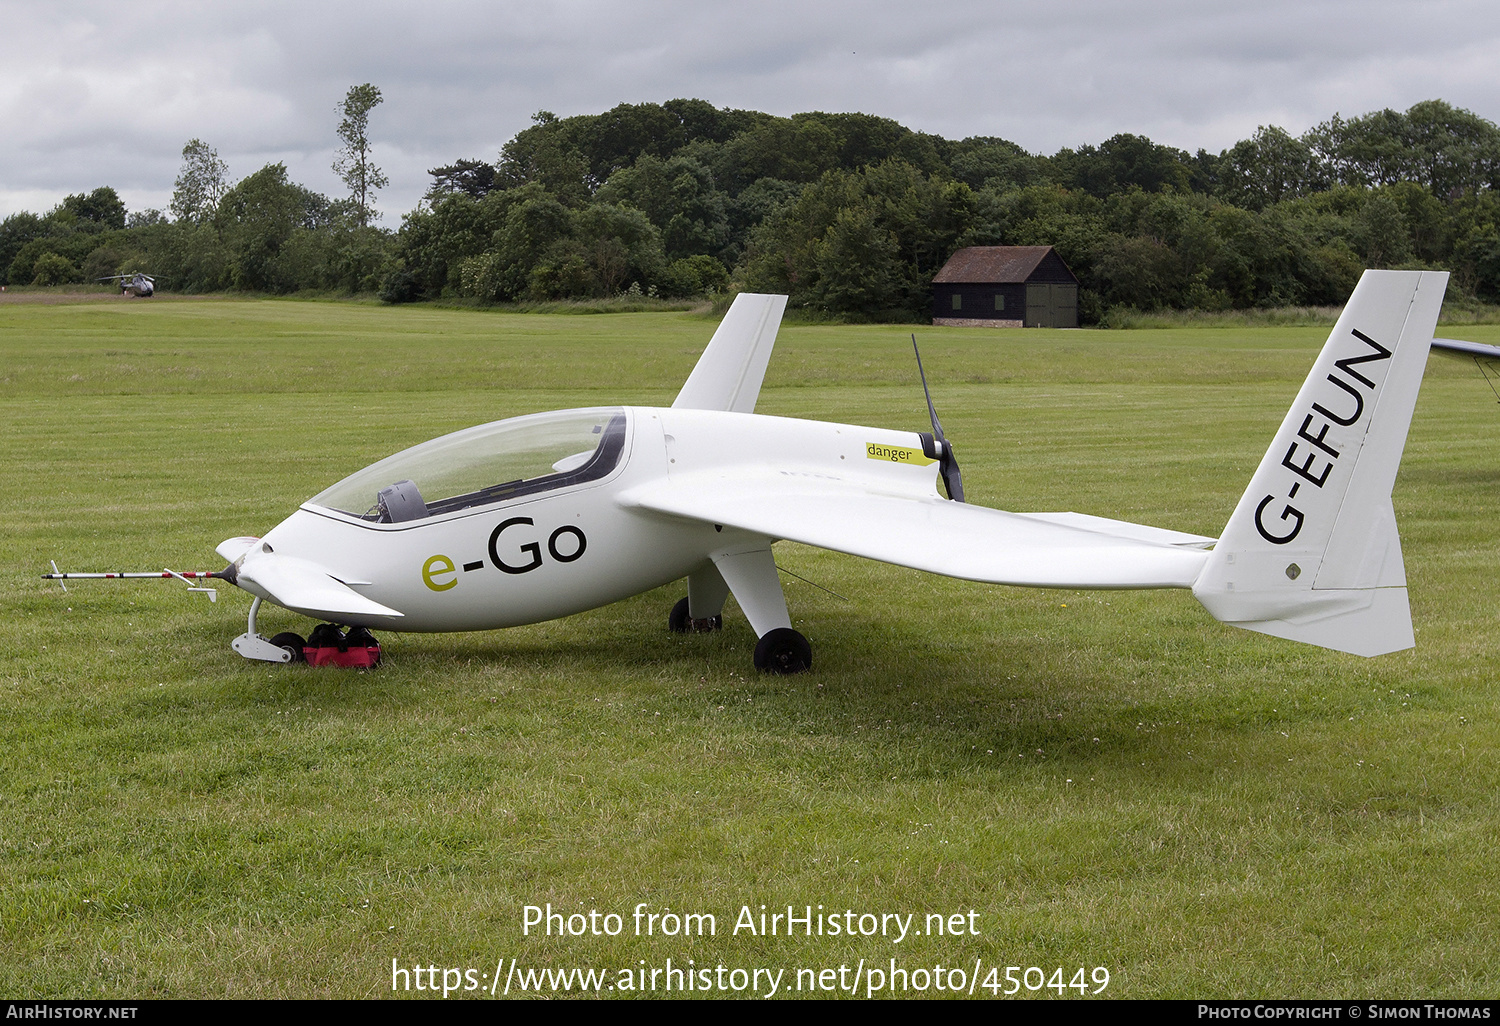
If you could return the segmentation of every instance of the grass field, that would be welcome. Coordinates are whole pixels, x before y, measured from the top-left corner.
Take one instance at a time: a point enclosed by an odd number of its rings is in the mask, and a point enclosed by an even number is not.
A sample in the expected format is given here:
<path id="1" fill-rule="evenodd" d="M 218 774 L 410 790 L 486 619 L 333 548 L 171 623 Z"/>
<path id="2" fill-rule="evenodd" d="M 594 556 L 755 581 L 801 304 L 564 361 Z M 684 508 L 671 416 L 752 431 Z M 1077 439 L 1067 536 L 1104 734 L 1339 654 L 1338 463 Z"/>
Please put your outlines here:
<path id="1" fill-rule="evenodd" d="M 217 569 L 220 539 L 268 530 L 309 495 L 380 456 L 454 428 L 537 410 L 615 402 L 669 404 L 715 324 L 694 313 L 545 316 L 295 301 L 149 301 L 0 307 L 0 863 L 0 993 L 17 997 L 390 996 L 393 965 L 470 969 L 485 989 L 500 958 L 532 970 L 665 968 L 781 969 L 785 997 L 802 969 L 958 967 L 1006 990 L 1005 967 L 1110 971 L 1103 997 L 1493 997 L 1500 988 L 1493 941 L 1500 921 L 1500 688 L 1500 409 L 1473 364 L 1432 358 L 1396 492 L 1418 641 L 1416 650 L 1366 661 L 1219 626 L 1184 592 L 1033 592 L 958 582 L 797 546 L 777 546 L 780 564 L 844 597 L 786 578 L 794 624 L 812 640 L 815 672 L 786 680 L 752 672 L 752 633 L 731 602 L 721 636 L 671 636 L 664 623 L 681 586 L 561 621 L 486 635 L 382 636 L 387 662 L 375 673 L 248 664 L 232 652 L 250 597 L 227 587 L 213 606 L 174 583 L 41 582 L 51 558 L 67 569 Z M 1083 332 L 920 330 L 929 378 L 973 501 L 1018 510 L 1068 509 L 1217 535 L 1326 335 L 1324 327 Z M 791 326 L 782 331 L 759 411 L 921 430 L 927 421 L 904 326 Z M 977 913 L 958 936 L 761 936 L 732 930 L 742 906 L 882 914 Z M 525 906 L 623 915 L 620 936 L 522 936 Z M 634 936 L 632 910 L 716 915 L 715 937 Z M 261 630 L 308 629 L 306 619 L 270 610 Z M 1470 326 L 1462 337 L 1500 343 L 1500 326 Z"/>

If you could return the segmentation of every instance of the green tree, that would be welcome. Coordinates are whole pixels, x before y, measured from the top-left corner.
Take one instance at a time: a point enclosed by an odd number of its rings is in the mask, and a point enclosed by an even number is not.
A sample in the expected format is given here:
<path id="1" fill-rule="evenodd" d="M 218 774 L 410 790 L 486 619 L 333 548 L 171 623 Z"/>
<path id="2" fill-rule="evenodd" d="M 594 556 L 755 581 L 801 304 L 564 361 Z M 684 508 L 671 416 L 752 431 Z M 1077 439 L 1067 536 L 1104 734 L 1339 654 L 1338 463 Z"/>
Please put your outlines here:
<path id="1" fill-rule="evenodd" d="M 481 199 L 496 186 L 496 167 L 486 162 L 472 159 L 459 159 L 455 163 L 432 169 L 427 172 L 434 178 L 434 182 L 423 198 L 430 202 L 434 202 L 444 196 L 461 192 L 475 199 Z"/>
<path id="2" fill-rule="evenodd" d="M 1495 124 L 1464 109 L 1458 109 L 1440 100 L 1418 102 L 1406 112 L 1407 139 L 1413 152 L 1414 173 L 1407 179 L 1424 185 L 1435 195 L 1445 197 L 1462 191 L 1493 187 L 1500 182 L 1500 129 Z"/>
<path id="3" fill-rule="evenodd" d="M 216 150 L 200 139 L 194 138 L 185 145 L 182 152 L 182 167 L 176 180 L 170 208 L 176 219 L 196 224 L 211 219 L 227 187 L 226 178 L 228 167 L 218 156 Z"/>
<path id="4" fill-rule="evenodd" d="M 1451 205 L 1450 228 L 1454 237 L 1449 260 L 1457 283 L 1463 288 L 1490 302 L 1500 301 L 1500 199 L 1492 190 L 1461 197 Z"/>
<path id="5" fill-rule="evenodd" d="M 728 175 L 736 190 L 760 178 L 774 178 L 793 182 L 810 183 L 816 181 L 823 173 L 840 167 L 840 153 L 846 140 L 818 114 L 799 114 L 789 118 L 775 118 L 738 135 L 726 145 L 726 156 L 733 169 Z"/>
<path id="6" fill-rule="evenodd" d="M 559 201 L 535 183 L 506 193 L 503 199 L 509 205 L 502 209 L 496 204 L 489 205 L 502 217 L 500 226 L 492 232 L 488 251 L 461 262 L 459 288 L 462 294 L 491 301 L 518 299 L 527 291 L 536 268 L 544 263 L 548 254 L 557 255 L 560 243 L 571 240 L 573 233 L 572 213 Z M 545 290 L 549 299 L 571 294 L 557 292 L 563 286 L 552 280 Z M 586 287 L 580 296 L 593 290 Z"/>
<path id="7" fill-rule="evenodd" d="M 617 171 L 595 196 L 601 202 L 628 203 L 645 213 L 660 231 L 668 259 L 678 259 L 697 254 L 719 254 L 730 237 L 725 194 L 715 189 L 711 175 L 701 163 L 688 157 L 676 156 L 665 161 L 644 153 L 632 167 Z"/>
<path id="8" fill-rule="evenodd" d="M 729 243 L 724 247 L 724 261 L 732 265 L 742 257 L 751 233 L 774 214 L 796 199 L 803 189 L 803 185 L 770 178 L 755 180 L 725 205 L 730 229 Z"/>
<path id="9" fill-rule="evenodd" d="M 380 215 L 373 211 L 374 194 L 389 184 L 389 180 L 371 160 L 371 146 L 368 123 L 371 110 L 383 101 L 380 90 L 368 83 L 349 88 L 340 109 L 342 116 L 337 131 L 342 144 L 332 168 L 349 188 L 361 227 Z"/>
<path id="10" fill-rule="evenodd" d="M 642 212 L 626 206 L 595 202 L 577 213 L 575 221 L 575 237 L 582 249 L 582 255 L 594 277 L 597 296 L 617 295 L 630 283 L 640 284 L 643 288 L 654 284 L 663 266 L 663 255 L 659 232 Z"/>
<path id="11" fill-rule="evenodd" d="M 669 298 L 691 297 L 708 293 L 717 293 L 726 290 L 729 284 L 729 274 L 722 264 L 711 256 L 700 254 L 672 261 L 663 272 L 660 288 L 661 294 Z"/>
<path id="12" fill-rule="evenodd" d="M 216 291 L 231 286 L 230 256 L 218 227 L 213 220 L 197 224 L 182 221 L 146 226 L 133 232 L 132 237 L 143 253 L 139 267 L 153 271 L 169 281 L 174 292 L 193 293 Z"/>
<path id="13" fill-rule="evenodd" d="M 22 211 L 5 218 L 0 224 L 0 284 L 9 284 L 8 270 L 22 248 L 26 244 L 45 236 L 47 227 L 43 219 L 34 214 Z"/>
<path id="14" fill-rule="evenodd" d="M 329 200 L 287 180 L 286 168 L 280 162 L 265 167 L 241 181 L 223 196 L 214 220 L 228 253 L 232 283 L 238 288 L 282 292 L 315 285 L 297 272 L 305 268 L 306 245 L 299 245 L 295 252 L 299 260 L 282 259 L 284 248 L 299 229 L 327 228 Z"/>
<path id="15" fill-rule="evenodd" d="M 75 224 L 84 231 L 94 232 L 112 229 L 124 229 L 126 222 L 126 210 L 123 202 L 112 187 L 100 187 L 87 194 L 77 194 L 68 196 L 64 199 L 61 210 L 72 214 L 76 218 Z"/>
<path id="16" fill-rule="evenodd" d="M 1079 189 L 1100 198 L 1133 186 L 1151 193 L 1169 188 L 1186 189 L 1192 174 L 1191 158 L 1184 151 L 1154 143 L 1147 138 L 1128 134 L 1117 134 L 1096 147 L 1089 145 L 1081 146 L 1077 151 L 1062 149 L 1049 162 L 1055 179 L 1068 187 Z"/>
<path id="17" fill-rule="evenodd" d="M 1093 270 L 1097 286 L 1105 302 L 1111 305 L 1122 305 L 1145 310 L 1178 305 L 1185 280 L 1181 259 L 1175 251 L 1157 240 L 1142 236 L 1126 237 L 1115 235 L 1101 242 Z"/>
<path id="18" fill-rule="evenodd" d="M 157 208 L 147 208 L 136 211 L 130 211 L 127 216 L 126 228 L 135 229 L 160 224 L 168 223 L 169 219 L 163 211 Z"/>
<path id="19" fill-rule="evenodd" d="M 77 268 L 65 257 L 59 254 L 50 252 L 42 255 L 35 261 L 32 285 L 48 286 L 78 281 L 81 277 Z"/>
<path id="20" fill-rule="evenodd" d="M 1304 141 L 1293 138 L 1280 127 L 1260 125 L 1252 139 L 1239 142 L 1221 155 L 1217 170 L 1220 196 L 1237 205 L 1256 210 L 1324 187 L 1314 150 Z"/>
<path id="21" fill-rule="evenodd" d="M 550 111 L 542 110 L 533 115 L 533 126 L 517 134 L 502 148 L 495 178 L 502 188 L 514 188 L 533 183 L 539 184 L 568 206 L 579 206 L 587 201 L 597 183 L 590 175 L 587 160 L 569 138 L 571 119 L 560 120 Z"/>
<path id="22" fill-rule="evenodd" d="M 1402 262 L 1410 256 L 1410 240 L 1402 210 L 1386 191 L 1375 191 L 1368 199 L 1354 220 L 1355 236 L 1367 266 L 1381 268 Z"/>
<path id="23" fill-rule="evenodd" d="M 816 281 L 811 291 L 815 303 L 825 310 L 839 312 L 873 312 L 898 306 L 901 298 L 902 273 L 899 242 L 894 232 L 881 226 L 875 203 L 867 202 L 839 209 L 832 223 L 814 248 Z"/>
<path id="24" fill-rule="evenodd" d="M 1045 158 L 1033 157 L 1018 145 L 1000 138 L 984 137 L 967 139 L 953 145 L 949 163 L 953 176 L 976 190 L 987 187 L 1003 191 L 1035 184 L 1041 179 L 1047 163 Z"/>
<path id="25" fill-rule="evenodd" d="M 406 300 L 419 297 L 437 298 L 447 289 L 460 287 L 460 267 L 465 260 L 485 252 L 497 231 L 504 225 L 507 213 L 517 196 L 527 195 L 526 190 L 490 191 L 481 201 L 463 192 L 451 193 L 433 202 L 430 208 L 419 207 L 405 215 L 398 239 L 398 253 L 403 265 L 397 275 L 403 278 L 399 288 L 393 283 L 392 294 L 399 292 Z M 533 187 L 537 193 L 545 193 L 538 187 Z"/>
<path id="26" fill-rule="evenodd" d="M 80 278 L 85 281 L 97 281 L 121 273 L 126 273 L 126 269 L 122 265 L 132 256 L 122 246 L 107 244 L 98 247 L 89 253 L 80 266 Z"/>
<path id="27" fill-rule="evenodd" d="M 757 112 L 716 108 L 702 100 L 673 99 L 661 104 L 621 104 L 599 115 L 581 115 L 559 120 L 547 111 L 537 113 L 534 126 L 522 131 L 502 150 L 502 175 L 514 184 L 538 180 L 572 207 L 582 201 L 573 193 L 577 187 L 589 194 L 622 169 L 630 167 L 644 154 L 666 160 L 687 147 L 715 146 L 772 117 Z"/>
<path id="28" fill-rule="evenodd" d="M 745 284 L 758 291 L 788 292 L 794 303 L 832 312 L 876 315 L 899 309 L 915 315 L 926 306 L 931 278 L 971 228 L 974 197 L 966 184 L 923 174 L 919 168 L 894 157 L 856 173 L 832 169 L 777 211 L 753 233 L 744 268 Z"/>
<path id="29" fill-rule="evenodd" d="M 1338 115 L 1310 130 L 1304 137 L 1334 180 L 1345 184 L 1382 186 L 1404 181 L 1419 183 L 1441 198 L 1462 192 L 1496 187 L 1500 182 L 1500 128 L 1488 120 L 1439 100 L 1418 102 L 1404 113 L 1388 109 L 1345 120 Z"/>

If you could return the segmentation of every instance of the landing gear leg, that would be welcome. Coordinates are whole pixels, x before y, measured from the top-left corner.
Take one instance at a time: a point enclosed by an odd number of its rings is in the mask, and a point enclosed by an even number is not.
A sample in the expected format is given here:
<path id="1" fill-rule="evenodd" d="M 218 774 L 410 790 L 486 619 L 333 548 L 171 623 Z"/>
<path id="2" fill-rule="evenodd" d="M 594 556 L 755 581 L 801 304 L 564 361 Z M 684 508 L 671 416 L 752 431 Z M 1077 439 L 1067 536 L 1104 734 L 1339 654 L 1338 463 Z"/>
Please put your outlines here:
<path id="1" fill-rule="evenodd" d="M 249 659 L 277 663 L 288 663 L 296 661 L 293 649 L 286 641 L 286 635 L 278 635 L 276 639 L 269 640 L 259 635 L 256 626 L 258 612 L 262 602 L 261 598 L 257 596 L 253 601 L 249 611 L 247 632 L 232 641 L 232 648 L 243 657 Z"/>
<path id="2" fill-rule="evenodd" d="M 720 630 L 723 624 L 722 609 L 730 588 L 712 562 L 707 562 L 688 576 L 688 597 L 681 600 L 674 606 L 669 617 L 669 627 L 672 631 L 682 633 L 705 633 Z"/>
<path id="3" fill-rule="evenodd" d="M 771 551 L 766 547 L 717 554 L 712 557 L 715 567 L 733 594 L 759 638 L 754 655 L 754 664 L 759 671 L 784 675 L 803 672 L 811 668 L 811 651 L 807 639 L 792 628 Z"/>

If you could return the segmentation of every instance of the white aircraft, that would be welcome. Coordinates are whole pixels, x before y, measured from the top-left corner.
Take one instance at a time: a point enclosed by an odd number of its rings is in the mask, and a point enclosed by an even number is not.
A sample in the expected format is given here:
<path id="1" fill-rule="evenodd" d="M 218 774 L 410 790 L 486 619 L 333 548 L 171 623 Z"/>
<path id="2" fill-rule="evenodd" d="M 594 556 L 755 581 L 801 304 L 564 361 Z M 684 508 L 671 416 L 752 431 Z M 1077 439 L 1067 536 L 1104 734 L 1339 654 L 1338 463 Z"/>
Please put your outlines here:
<path id="1" fill-rule="evenodd" d="M 418 632 L 474 631 L 540 622 L 601 606 L 687 577 L 687 593 L 668 619 L 676 630 L 714 629 L 731 592 L 759 638 L 753 661 L 760 670 L 791 674 L 811 667 L 810 644 L 791 625 L 771 549 L 781 538 L 960 578 L 1009 585 L 1074 589 L 1189 588 L 1214 617 L 1236 626 L 1368 657 L 1413 646 L 1414 640 L 1391 494 L 1448 276 L 1439 272 L 1366 271 L 1219 540 L 1075 513 L 1013 513 L 965 504 L 956 460 L 934 412 L 932 434 L 756 415 L 753 411 L 786 301 L 782 296 L 739 295 L 670 408 L 609 407 L 561 411 L 499 421 L 441 437 L 377 462 L 321 492 L 263 537 L 230 538 L 216 548 L 231 566 L 214 574 L 253 594 L 248 629 L 232 645 L 245 658 L 288 663 L 339 644 L 358 650 L 373 644 L 368 628 Z M 307 642 L 293 633 L 264 639 L 255 628 L 262 600 L 354 630 L 348 637 L 326 624 Z"/>
<path id="2" fill-rule="evenodd" d="M 154 276 L 136 272 L 134 273 L 101 277 L 95 280 L 102 281 L 116 281 L 122 294 L 129 294 L 142 298 L 148 298 L 154 294 Z"/>

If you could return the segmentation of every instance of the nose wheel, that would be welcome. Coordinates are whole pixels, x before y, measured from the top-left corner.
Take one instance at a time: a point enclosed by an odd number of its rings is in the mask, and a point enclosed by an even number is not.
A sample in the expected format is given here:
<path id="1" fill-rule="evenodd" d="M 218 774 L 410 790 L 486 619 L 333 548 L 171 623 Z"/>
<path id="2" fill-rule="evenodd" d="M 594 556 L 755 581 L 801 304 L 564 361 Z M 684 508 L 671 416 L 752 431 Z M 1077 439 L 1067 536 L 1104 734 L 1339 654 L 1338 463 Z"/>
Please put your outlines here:
<path id="1" fill-rule="evenodd" d="M 231 648 L 246 659 L 276 663 L 289 663 L 300 660 L 300 648 L 291 640 L 300 641 L 300 636 L 287 633 L 279 634 L 274 639 L 268 639 L 258 634 L 256 623 L 258 612 L 262 602 L 259 596 L 253 600 L 249 611 L 247 632 L 234 639 Z"/>
<path id="2" fill-rule="evenodd" d="M 301 635 L 291 632 L 282 632 L 272 637 L 269 642 L 270 645 L 281 648 L 290 653 L 291 657 L 288 661 L 294 663 L 306 662 L 305 650 L 307 642 Z"/>
<path id="3" fill-rule="evenodd" d="M 669 629 L 677 633 L 706 633 L 722 629 L 723 623 L 722 615 L 692 619 L 689 614 L 689 599 L 684 597 L 675 604 L 669 615 Z"/>

